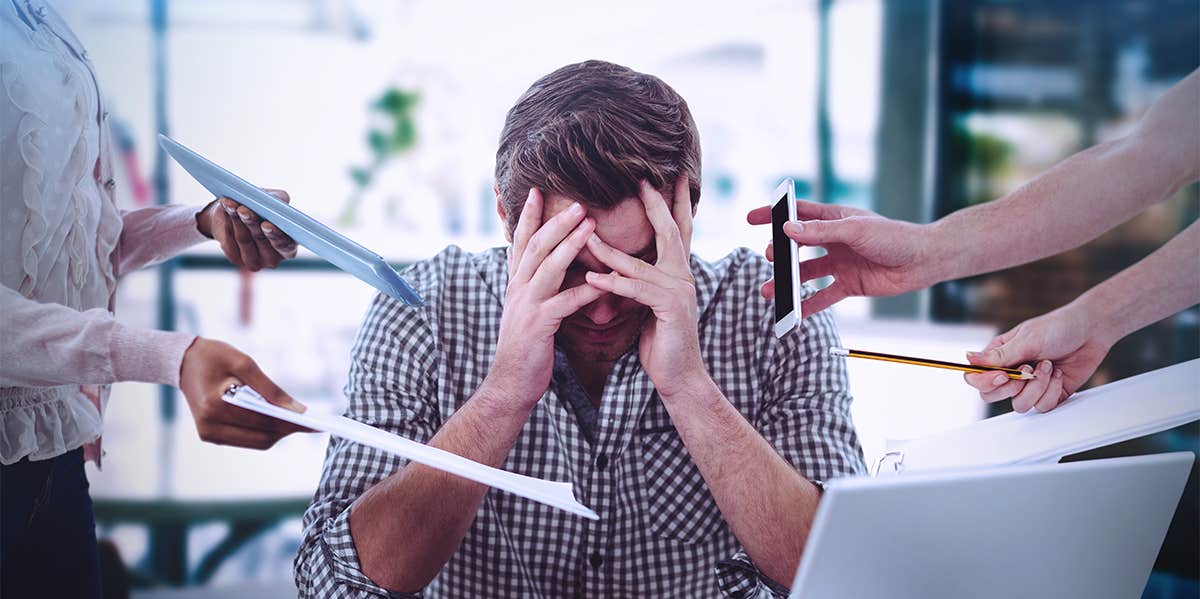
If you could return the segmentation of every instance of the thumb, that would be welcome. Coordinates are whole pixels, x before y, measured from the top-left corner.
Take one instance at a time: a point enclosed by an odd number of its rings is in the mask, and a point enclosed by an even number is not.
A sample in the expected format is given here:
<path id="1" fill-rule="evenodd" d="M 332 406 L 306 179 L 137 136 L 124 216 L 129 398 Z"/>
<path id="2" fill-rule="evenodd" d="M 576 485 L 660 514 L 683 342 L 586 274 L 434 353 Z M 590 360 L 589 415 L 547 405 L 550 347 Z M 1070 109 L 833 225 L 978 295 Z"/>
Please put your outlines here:
<path id="1" fill-rule="evenodd" d="M 967 357 L 971 364 L 985 366 L 999 366 L 1008 367 L 1025 362 L 1035 357 L 1038 349 L 1026 341 L 1026 337 L 1016 336 L 1007 340 L 1003 340 L 996 345 L 991 344 L 981 352 L 968 352 Z"/>
<path id="2" fill-rule="evenodd" d="M 232 369 L 234 376 L 255 390 L 269 402 L 278 406 L 297 412 L 302 413 L 306 411 L 306 407 L 285 392 L 260 370 L 256 363 L 249 356 L 244 356 L 244 360 Z"/>
<path id="3" fill-rule="evenodd" d="M 784 225 L 784 233 L 790 238 L 802 245 L 819 246 L 835 243 L 840 243 L 849 245 L 856 241 L 861 234 L 860 222 L 849 219 L 831 220 L 790 221 Z"/>

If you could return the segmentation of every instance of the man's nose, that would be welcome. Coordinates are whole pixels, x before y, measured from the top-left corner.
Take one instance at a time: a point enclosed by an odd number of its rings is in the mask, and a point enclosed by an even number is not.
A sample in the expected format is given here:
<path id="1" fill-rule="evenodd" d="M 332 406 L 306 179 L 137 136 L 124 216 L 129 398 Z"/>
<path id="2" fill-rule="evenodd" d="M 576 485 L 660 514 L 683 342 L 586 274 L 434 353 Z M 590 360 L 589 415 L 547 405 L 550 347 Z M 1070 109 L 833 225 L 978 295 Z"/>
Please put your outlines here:
<path id="1" fill-rule="evenodd" d="M 607 293 L 585 307 L 584 312 L 585 316 L 594 324 L 602 326 L 614 320 L 619 314 L 619 304 L 620 298 L 613 294 Z"/>

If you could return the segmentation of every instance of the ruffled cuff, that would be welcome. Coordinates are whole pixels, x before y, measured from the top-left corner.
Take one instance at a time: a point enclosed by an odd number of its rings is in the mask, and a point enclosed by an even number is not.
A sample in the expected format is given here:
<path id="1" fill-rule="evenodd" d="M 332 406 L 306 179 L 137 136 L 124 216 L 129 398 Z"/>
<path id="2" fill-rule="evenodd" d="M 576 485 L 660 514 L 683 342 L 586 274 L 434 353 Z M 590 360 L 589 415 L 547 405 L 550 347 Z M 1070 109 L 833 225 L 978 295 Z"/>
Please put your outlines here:
<path id="1" fill-rule="evenodd" d="M 740 550 L 730 558 L 717 563 L 714 569 L 718 582 L 718 587 L 723 596 L 738 599 L 786 599 L 789 594 L 789 589 L 765 576 L 758 569 L 744 550 Z"/>
<path id="2" fill-rule="evenodd" d="M 175 386 L 179 385 L 181 367 L 184 355 L 196 337 L 191 334 L 130 327 L 120 323 L 115 323 L 110 335 L 109 344 L 115 380 L 154 383 Z"/>
<path id="3" fill-rule="evenodd" d="M 43 460 L 58 456 L 99 438 L 102 431 L 101 415 L 94 405 L 80 394 L 78 385 L 44 388 L 8 387 L 0 398 L 0 464 L 10 465 L 26 457 L 32 461 Z"/>

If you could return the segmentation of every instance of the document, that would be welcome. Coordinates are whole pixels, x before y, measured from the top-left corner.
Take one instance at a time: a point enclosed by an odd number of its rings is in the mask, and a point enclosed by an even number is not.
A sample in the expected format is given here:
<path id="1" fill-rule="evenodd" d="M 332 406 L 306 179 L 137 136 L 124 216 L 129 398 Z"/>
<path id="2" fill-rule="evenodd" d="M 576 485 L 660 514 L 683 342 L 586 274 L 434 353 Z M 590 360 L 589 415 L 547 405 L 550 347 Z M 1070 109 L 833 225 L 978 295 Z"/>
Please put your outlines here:
<path id="1" fill-rule="evenodd" d="M 313 412 L 297 413 L 270 403 L 248 386 L 239 386 L 234 392 L 224 394 L 223 399 L 234 405 L 315 430 L 321 431 L 359 443 L 502 490 L 593 520 L 599 520 L 598 514 L 575 499 L 572 484 L 534 478 L 483 465 L 455 454 L 404 438 L 339 415 Z"/>
<path id="2" fill-rule="evenodd" d="M 1200 359 L 1182 363 L 1076 393 L 1055 409 L 1046 413 L 1010 413 L 980 421 L 953 431 L 909 442 L 883 458 L 878 470 L 881 474 L 924 470 L 1055 462 L 1065 456 L 1159 432 L 1200 419 Z"/>

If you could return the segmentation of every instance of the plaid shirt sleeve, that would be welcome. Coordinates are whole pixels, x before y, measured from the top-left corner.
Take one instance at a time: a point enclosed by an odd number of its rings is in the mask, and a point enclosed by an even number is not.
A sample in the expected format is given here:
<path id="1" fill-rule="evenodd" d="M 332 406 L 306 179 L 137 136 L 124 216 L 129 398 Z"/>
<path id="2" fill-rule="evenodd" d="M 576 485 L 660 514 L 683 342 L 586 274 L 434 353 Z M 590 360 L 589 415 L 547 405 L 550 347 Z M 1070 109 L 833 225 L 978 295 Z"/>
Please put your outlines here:
<path id="1" fill-rule="evenodd" d="M 808 480 L 824 482 L 839 477 L 861 473 L 865 470 L 862 454 L 850 413 L 851 399 L 844 360 L 830 355 L 829 348 L 841 345 L 831 312 L 826 310 L 802 319 L 799 327 L 772 344 L 771 359 L 763 365 L 763 378 L 769 383 L 764 387 L 761 407 L 754 420 L 753 425 L 797 471 Z M 787 598 L 791 581 L 773 581 L 762 575 L 743 549 L 731 557 L 718 563 L 716 569 L 719 587 L 725 596 L 740 598 L 772 597 Z M 806 285 L 805 298 L 816 291 Z"/>
<path id="2" fill-rule="evenodd" d="M 390 297 L 379 295 L 370 308 L 352 351 L 351 367 L 346 392 L 349 402 L 346 416 L 422 443 L 431 438 L 439 426 L 436 406 L 433 402 L 435 385 L 436 343 L 422 310 L 404 307 Z M 375 584 L 362 572 L 349 524 L 350 505 L 366 490 L 404 466 L 406 459 L 334 436 L 330 442 L 320 483 L 312 503 L 305 514 L 303 539 L 294 566 L 295 579 L 301 597 L 421 597 L 417 594 L 392 593 Z M 408 277 L 420 288 L 420 272 Z"/>

